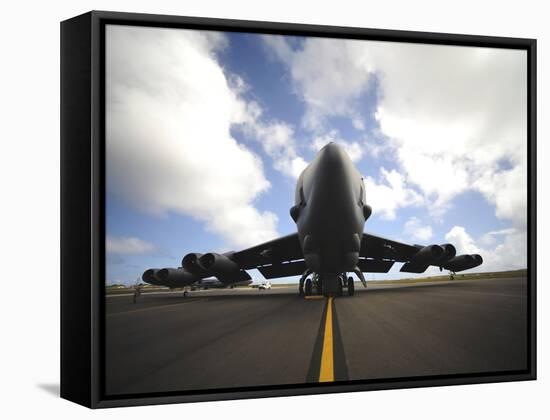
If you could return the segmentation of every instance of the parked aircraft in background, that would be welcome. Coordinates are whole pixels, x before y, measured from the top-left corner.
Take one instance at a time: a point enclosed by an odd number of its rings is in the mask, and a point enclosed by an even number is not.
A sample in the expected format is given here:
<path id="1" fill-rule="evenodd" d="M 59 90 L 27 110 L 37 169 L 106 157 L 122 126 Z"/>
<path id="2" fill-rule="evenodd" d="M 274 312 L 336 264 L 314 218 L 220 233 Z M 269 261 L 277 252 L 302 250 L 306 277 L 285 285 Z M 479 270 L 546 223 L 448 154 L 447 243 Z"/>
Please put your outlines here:
<path id="1" fill-rule="evenodd" d="M 181 267 L 176 269 L 148 269 L 143 275 L 143 280 L 152 285 L 163 286 L 173 288 L 178 288 L 187 287 L 191 290 L 201 290 L 221 288 L 231 288 L 244 286 L 248 286 L 252 283 L 252 279 L 233 282 L 223 282 L 214 277 L 203 278 L 199 278 L 194 282 L 175 282 L 171 281 L 174 276 L 178 276 L 183 269 Z"/>
<path id="2" fill-rule="evenodd" d="M 270 282 L 268 281 L 264 281 L 258 286 L 259 290 L 270 290 L 271 288 L 272 287 Z"/>

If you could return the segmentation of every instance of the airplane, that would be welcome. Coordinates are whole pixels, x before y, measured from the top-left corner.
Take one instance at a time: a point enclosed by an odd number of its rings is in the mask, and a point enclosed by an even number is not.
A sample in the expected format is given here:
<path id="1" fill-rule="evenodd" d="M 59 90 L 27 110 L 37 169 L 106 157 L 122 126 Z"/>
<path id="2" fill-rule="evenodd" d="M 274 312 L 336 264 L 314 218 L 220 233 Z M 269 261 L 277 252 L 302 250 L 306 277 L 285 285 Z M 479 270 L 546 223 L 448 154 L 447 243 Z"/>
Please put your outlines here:
<path id="1" fill-rule="evenodd" d="M 201 290 L 201 289 L 205 290 L 209 289 L 226 288 L 232 288 L 245 286 L 249 286 L 252 282 L 252 280 L 246 280 L 230 283 L 228 284 L 221 281 L 214 277 L 207 278 L 201 279 L 194 283 L 190 285 L 190 290 Z"/>
<path id="2" fill-rule="evenodd" d="M 187 281 L 172 281 L 173 276 L 178 275 L 183 269 L 180 267 L 176 269 L 171 268 L 159 269 L 148 269 L 143 275 L 143 279 L 147 278 L 147 283 L 158 286 L 168 287 L 171 289 L 181 288 L 188 289 L 184 291 L 184 297 L 188 296 L 188 290 L 192 291 L 201 290 L 227 288 L 233 288 L 237 287 L 248 286 L 252 284 L 252 280 L 247 280 L 225 283 L 214 277 L 200 278 L 191 283 Z"/>
<path id="3" fill-rule="evenodd" d="M 222 283 L 228 285 L 250 280 L 250 276 L 245 270 L 256 269 L 267 279 L 300 275 L 298 290 L 300 295 L 318 294 L 328 296 L 342 296 L 344 287 L 350 297 L 356 292 L 353 277 L 347 277 L 347 273 L 354 273 L 366 288 L 367 284 L 363 273 L 387 273 L 396 262 L 403 263 L 400 272 L 423 273 L 430 265 L 454 272 L 458 272 L 479 266 L 484 261 L 480 255 L 456 255 L 456 249 L 452 244 L 410 245 L 364 232 L 364 226 L 372 213 L 372 208 L 367 204 L 363 178 L 343 148 L 335 143 L 329 143 L 320 150 L 312 162 L 303 170 L 297 181 L 294 204 L 290 209 L 290 216 L 296 224 L 297 232 L 237 252 L 215 253 L 189 253 L 183 257 L 180 269 L 147 269 L 141 278 L 148 283 L 176 287 L 190 286 L 204 278 L 214 276 Z"/>

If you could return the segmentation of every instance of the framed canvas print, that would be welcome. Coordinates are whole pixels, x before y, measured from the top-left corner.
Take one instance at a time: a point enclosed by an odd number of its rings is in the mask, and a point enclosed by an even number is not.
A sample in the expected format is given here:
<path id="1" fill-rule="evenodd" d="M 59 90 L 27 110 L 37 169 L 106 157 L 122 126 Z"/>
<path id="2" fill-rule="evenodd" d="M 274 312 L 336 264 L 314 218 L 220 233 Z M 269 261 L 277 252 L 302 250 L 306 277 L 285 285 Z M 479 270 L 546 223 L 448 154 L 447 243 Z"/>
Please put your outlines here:
<path id="1" fill-rule="evenodd" d="M 90 12 L 61 23 L 61 252 L 61 396 L 89 407 L 100 407 L 324 393 L 536 379 L 535 162 L 536 40 L 105 12 Z"/>

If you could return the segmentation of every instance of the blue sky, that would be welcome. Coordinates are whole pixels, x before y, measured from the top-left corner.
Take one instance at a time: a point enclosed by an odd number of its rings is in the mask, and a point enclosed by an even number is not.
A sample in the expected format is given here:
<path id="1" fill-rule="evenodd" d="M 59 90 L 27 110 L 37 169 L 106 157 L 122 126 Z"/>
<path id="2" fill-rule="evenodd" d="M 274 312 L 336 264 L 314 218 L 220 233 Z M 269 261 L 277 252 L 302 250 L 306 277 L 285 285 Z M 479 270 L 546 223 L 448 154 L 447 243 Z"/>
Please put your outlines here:
<path id="1" fill-rule="evenodd" d="M 525 61 L 520 52 L 336 40 L 109 26 L 107 40 L 107 283 L 134 283 L 148 267 L 178 267 L 185 253 L 234 250 L 296 231 L 289 215 L 297 173 L 314 157 L 317 149 L 330 140 L 342 143 L 365 178 L 367 202 L 375 209 L 364 230 L 408 243 L 453 243 L 463 252 L 482 252 L 488 269 L 522 268 L 526 263 L 525 115 L 522 86 L 525 75 Z M 395 267 L 388 275 L 367 276 L 375 279 L 403 277 Z M 503 65 L 513 66 L 512 75 L 499 72 Z"/>

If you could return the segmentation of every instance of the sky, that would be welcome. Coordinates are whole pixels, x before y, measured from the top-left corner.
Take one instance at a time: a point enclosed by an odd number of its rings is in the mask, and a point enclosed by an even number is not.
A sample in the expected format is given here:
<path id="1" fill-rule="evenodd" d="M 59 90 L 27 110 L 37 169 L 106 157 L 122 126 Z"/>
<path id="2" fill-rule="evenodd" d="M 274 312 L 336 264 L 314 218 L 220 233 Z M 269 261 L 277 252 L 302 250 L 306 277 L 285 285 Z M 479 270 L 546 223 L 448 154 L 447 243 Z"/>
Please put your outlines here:
<path id="1" fill-rule="evenodd" d="M 527 267 L 527 52 L 514 50 L 204 31 L 108 25 L 106 31 L 106 283 L 135 284 L 146 268 L 179 267 L 183 256 L 190 252 L 220 252 L 238 250 L 297 231 L 289 215 L 297 177 L 320 148 L 331 141 L 341 144 L 364 177 L 367 203 L 374 209 L 364 231 L 410 244 L 454 243 L 459 253 L 480 253 L 485 263 L 473 271 L 492 271 Z M 414 277 L 401 272 L 397 263 L 388 274 L 367 274 L 367 279 Z M 254 280 L 263 279 L 255 269 L 250 272 Z"/>

